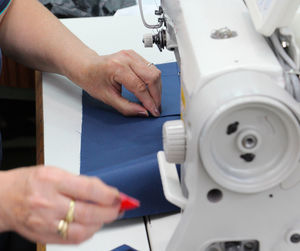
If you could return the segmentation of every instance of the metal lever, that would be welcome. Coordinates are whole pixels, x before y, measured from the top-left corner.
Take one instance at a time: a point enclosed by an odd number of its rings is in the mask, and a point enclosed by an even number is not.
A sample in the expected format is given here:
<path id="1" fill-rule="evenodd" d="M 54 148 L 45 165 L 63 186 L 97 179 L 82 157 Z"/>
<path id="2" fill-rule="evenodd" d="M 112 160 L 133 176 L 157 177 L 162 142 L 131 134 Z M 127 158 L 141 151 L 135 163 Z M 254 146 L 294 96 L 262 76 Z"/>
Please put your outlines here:
<path id="1" fill-rule="evenodd" d="M 187 204 L 187 199 L 183 195 L 180 183 L 175 164 L 168 163 L 166 160 L 165 155 L 163 151 L 159 151 L 157 155 L 159 167 L 160 172 L 162 181 L 163 189 L 165 196 L 168 201 L 181 208 L 184 209 L 186 204 Z"/>

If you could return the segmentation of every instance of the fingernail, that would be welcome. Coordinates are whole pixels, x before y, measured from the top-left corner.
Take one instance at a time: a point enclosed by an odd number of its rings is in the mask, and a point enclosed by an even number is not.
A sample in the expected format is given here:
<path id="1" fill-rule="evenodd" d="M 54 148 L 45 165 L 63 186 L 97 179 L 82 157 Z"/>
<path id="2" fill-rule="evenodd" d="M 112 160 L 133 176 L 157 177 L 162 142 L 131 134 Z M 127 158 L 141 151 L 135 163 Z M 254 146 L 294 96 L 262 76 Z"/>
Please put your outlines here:
<path id="1" fill-rule="evenodd" d="M 138 112 L 138 116 L 143 117 L 149 117 L 149 115 L 147 111 L 140 111 L 142 112 Z"/>
<path id="2" fill-rule="evenodd" d="M 160 115 L 160 114 L 159 110 L 155 107 L 154 112 L 154 116 L 159 117 Z"/>

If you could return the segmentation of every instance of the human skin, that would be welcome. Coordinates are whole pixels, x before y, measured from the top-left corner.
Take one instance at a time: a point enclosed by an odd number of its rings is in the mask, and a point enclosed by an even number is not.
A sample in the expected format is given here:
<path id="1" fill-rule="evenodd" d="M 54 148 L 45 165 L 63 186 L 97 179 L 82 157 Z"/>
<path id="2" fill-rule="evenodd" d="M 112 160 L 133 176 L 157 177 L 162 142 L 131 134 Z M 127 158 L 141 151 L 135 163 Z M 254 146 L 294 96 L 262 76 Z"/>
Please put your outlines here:
<path id="1" fill-rule="evenodd" d="M 0 46 L 4 53 L 19 62 L 38 70 L 57 73 L 65 76 L 88 92 L 92 96 L 101 100 L 127 116 L 137 116 L 148 117 L 150 112 L 155 117 L 160 116 L 161 92 L 161 83 L 160 72 L 153 64 L 149 67 L 148 62 L 134 51 L 126 50 L 109 55 L 99 55 L 85 45 L 75 36 L 54 16 L 36 0 L 13 0 L 9 7 L 0 17 Z M 91 237 L 104 223 L 108 223 L 119 217 L 120 199 L 119 191 L 115 188 L 108 186 L 97 178 L 73 175 L 56 167 L 44 166 L 39 166 L 0 172 L 0 232 L 7 231 L 16 231 L 30 240 L 45 243 L 79 243 Z M 72 199 L 76 201 L 74 222 L 69 225 L 67 239 L 63 239 L 57 232 L 58 222 L 65 217 Z M 133 103 L 121 97 L 121 83 L 138 97 L 142 105 Z"/>
<path id="2" fill-rule="evenodd" d="M 0 232 L 9 231 L 15 231 L 27 238 L 33 241 L 44 243 L 79 243 L 89 238 L 106 223 L 109 223 L 117 218 L 119 214 L 120 204 L 120 196 L 118 190 L 112 187 L 106 185 L 97 178 L 73 175 L 56 167 L 44 166 L 20 168 L 9 171 L 0 172 L 0 180 L 1 184 L 0 195 L 1 200 L 0 209 Z M 74 222 L 69 224 L 68 235 L 68 239 L 63 239 L 57 232 L 57 228 L 60 220 L 65 218 L 68 210 L 71 199 L 76 200 L 75 209 Z"/>

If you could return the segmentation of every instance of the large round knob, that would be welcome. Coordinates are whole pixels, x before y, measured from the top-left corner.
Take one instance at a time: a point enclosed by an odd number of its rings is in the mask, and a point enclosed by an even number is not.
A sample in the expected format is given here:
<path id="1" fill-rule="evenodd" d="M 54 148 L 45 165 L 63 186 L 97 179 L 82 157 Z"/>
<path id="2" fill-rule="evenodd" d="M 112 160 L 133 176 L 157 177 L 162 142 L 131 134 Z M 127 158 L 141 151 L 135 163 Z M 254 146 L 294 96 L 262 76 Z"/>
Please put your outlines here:
<path id="1" fill-rule="evenodd" d="M 278 101 L 268 97 L 252 96 L 248 98 L 235 99 L 225 104 L 214 113 L 207 121 L 200 134 L 198 144 L 203 165 L 207 172 L 215 182 L 228 189 L 236 192 L 245 193 L 255 193 L 267 190 L 279 184 L 292 174 L 299 165 L 300 151 L 300 132 L 298 120 L 290 109 Z"/>
<path id="2" fill-rule="evenodd" d="M 185 129 L 184 124 L 182 120 L 172 120 L 174 121 L 169 121 L 164 123 L 163 128 L 163 146 L 167 162 L 179 164 L 184 162 L 185 160 L 186 146 L 186 140 Z"/>
<path id="3" fill-rule="evenodd" d="M 153 39 L 153 37 L 151 33 L 146 33 L 148 34 L 144 34 L 143 39 L 144 47 L 153 47 L 153 42 L 154 44 Z"/>

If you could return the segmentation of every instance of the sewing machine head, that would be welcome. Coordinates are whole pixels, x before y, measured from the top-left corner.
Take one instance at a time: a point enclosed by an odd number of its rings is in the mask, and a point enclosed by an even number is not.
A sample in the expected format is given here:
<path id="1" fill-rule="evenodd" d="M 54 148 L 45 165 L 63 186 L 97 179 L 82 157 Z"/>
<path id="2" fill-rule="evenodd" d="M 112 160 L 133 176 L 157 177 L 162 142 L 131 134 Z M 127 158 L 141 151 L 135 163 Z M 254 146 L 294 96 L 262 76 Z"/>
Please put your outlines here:
<path id="1" fill-rule="evenodd" d="M 181 220 L 168 246 L 168 250 L 235 251 L 285 251 L 300 250 L 300 169 L 299 165 L 300 155 L 300 106 L 300 83 L 297 75 L 299 71 L 299 51 L 297 43 L 297 30 L 295 24 L 287 28 L 293 21 L 299 0 L 280 1 L 246 0 L 247 7 L 242 0 L 180 0 L 161 0 L 161 7 L 156 14 L 160 15 L 159 24 L 162 28 L 157 35 L 145 36 L 144 40 L 146 47 L 156 43 L 160 50 L 164 48 L 174 51 L 181 71 L 182 103 L 182 120 L 167 122 L 164 126 L 164 152 L 159 152 L 158 158 L 166 198 L 183 209 Z M 181 185 L 177 184 L 173 166 L 169 163 L 182 163 Z M 270 36 L 267 40 L 262 34 Z"/>

